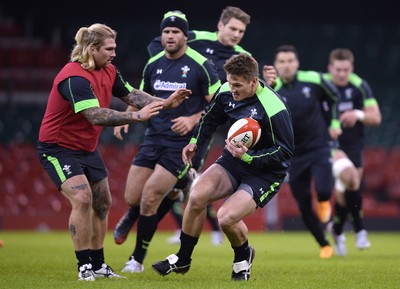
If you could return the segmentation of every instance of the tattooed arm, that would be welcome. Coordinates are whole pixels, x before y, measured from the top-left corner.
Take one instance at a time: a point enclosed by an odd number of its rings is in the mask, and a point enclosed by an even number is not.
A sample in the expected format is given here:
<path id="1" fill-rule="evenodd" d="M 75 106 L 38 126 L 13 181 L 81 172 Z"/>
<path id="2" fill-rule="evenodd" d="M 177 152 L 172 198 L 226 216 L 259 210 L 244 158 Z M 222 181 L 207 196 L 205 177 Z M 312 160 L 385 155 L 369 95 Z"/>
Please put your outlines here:
<path id="1" fill-rule="evenodd" d="M 107 108 L 92 107 L 84 110 L 81 113 L 88 121 L 94 125 L 107 126 L 117 126 L 131 123 L 132 122 L 138 122 L 147 120 L 154 116 L 158 114 L 163 107 L 161 103 L 157 101 L 146 106 L 138 112 L 134 112 L 130 111 L 122 112 Z"/>
<path id="2" fill-rule="evenodd" d="M 179 89 L 174 92 L 166 99 L 155 97 L 143 91 L 134 88 L 127 96 L 121 98 L 124 102 L 133 107 L 138 109 L 142 109 L 147 105 L 154 102 L 161 102 L 163 109 L 167 109 L 176 107 L 180 104 L 186 99 L 187 99 L 189 94 L 191 94 L 191 90 L 187 89 Z"/>

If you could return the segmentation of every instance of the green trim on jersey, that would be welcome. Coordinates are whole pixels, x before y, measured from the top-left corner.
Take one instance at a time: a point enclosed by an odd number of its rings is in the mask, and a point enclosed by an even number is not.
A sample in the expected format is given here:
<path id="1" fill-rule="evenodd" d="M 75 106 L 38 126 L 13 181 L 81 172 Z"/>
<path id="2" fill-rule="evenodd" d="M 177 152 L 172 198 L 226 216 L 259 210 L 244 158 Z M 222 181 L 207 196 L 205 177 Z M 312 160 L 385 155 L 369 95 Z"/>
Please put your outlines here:
<path id="1" fill-rule="evenodd" d="M 198 63 L 203 70 L 206 74 L 208 79 L 208 83 L 210 84 L 208 90 L 208 94 L 211 95 L 215 93 L 221 85 L 221 81 L 219 79 L 216 83 L 212 84 L 210 78 L 210 76 L 207 70 L 205 69 L 204 64 L 208 59 L 195 50 L 188 46 L 185 52 L 185 53 L 188 57 L 192 59 L 197 63 Z M 150 58 L 146 64 L 144 70 L 143 68 L 142 79 L 139 88 L 141 90 L 143 90 L 144 86 L 144 73 L 148 65 L 165 55 L 165 49 L 154 56 Z"/>
<path id="2" fill-rule="evenodd" d="M 364 107 L 378 105 L 377 99 L 373 98 L 366 99 L 366 94 L 365 90 L 362 85 L 363 81 L 363 79 L 355 73 L 351 73 L 348 79 L 349 83 L 353 85 L 359 89 L 363 95 L 364 101 L 363 103 Z M 330 73 L 324 73 L 323 76 L 326 80 L 328 80 L 332 82 L 332 77 Z"/>
<path id="3" fill-rule="evenodd" d="M 270 118 L 276 114 L 283 110 L 287 110 L 281 99 L 272 91 L 267 88 L 260 85 L 259 84 L 258 90 L 257 88 L 256 94 L 258 98 L 263 106 L 269 117 Z"/>
<path id="4" fill-rule="evenodd" d="M 117 75 L 121 81 L 123 84 L 124 82 L 125 89 L 126 87 L 128 91 L 130 92 L 134 89 L 133 88 L 128 82 L 124 80 L 122 76 L 119 72 L 120 71 L 118 71 Z M 117 67 L 116 69 L 118 70 Z"/>
<path id="5" fill-rule="evenodd" d="M 208 90 L 208 95 L 211 95 L 215 93 L 221 85 L 221 81 L 219 80 L 213 84 L 211 82 L 210 76 L 207 70 L 204 66 L 204 64 L 208 59 L 201 54 L 195 50 L 188 46 L 187 47 L 185 54 L 189 56 L 192 59 L 199 64 L 207 76 L 209 85 Z"/>
<path id="6" fill-rule="evenodd" d="M 61 167 L 59 162 L 57 158 L 49 156 L 48 156 L 45 154 L 42 155 L 47 158 L 47 159 L 54 167 L 56 171 L 58 176 L 59 176 L 61 182 L 63 183 L 66 179 L 66 178 Z"/>
<path id="7" fill-rule="evenodd" d="M 307 82 L 316 84 L 321 85 L 321 78 L 319 73 L 315 71 L 303 71 L 299 70 L 297 73 L 297 79 L 302 82 Z"/>
<path id="8" fill-rule="evenodd" d="M 144 86 L 144 74 L 148 65 L 157 60 L 166 54 L 164 50 L 162 50 L 154 56 L 149 58 L 149 59 L 146 64 L 142 72 L 142 78 L 141 82 L 139 86 L 139 90 L 143 90 Z"/>
<path id="9" fill-rule="evenodd" d="M 187 41 L 188 45 L 191 42 L 202 40 L 214 41 L 214 42 L 218 41 L 218 32 L 203 31 L 193 30 L 191 31 L 195 34 L 195 38 Z M 232 48 L 234 48 L 235 52 L 240 53 L 246 53 L 251 56 L 251 53 L 242 48 L 240 45 L 236 45 Z"/>
<path id="10" fill-rule="evenodd" d="M 226 82 L 221 86 L 219 93 L 230 92 L 230 89 L 229 84 L 230 83 Z"/>
<path id="11" fill-rule="evenodd" d="M 71 87 L 71 78 L 69 78 L 67 79 L 68 83 L 68 88 L 71 99 L 73 101 L 74 105 L 74 112 L 77 113 L 88 108 L 93 107 L 101 107 L 97 98 L 93 99 L 85 100 L 77 102 L 75 102 L 74 96 Z"/>
<path id="12" fill-rule="evenodd" d="M 364 102 L 364 106 L 366 107 L 371 106 L 377 106 L 378 104 L 377 100 L 374 98 L 370 99 L 366 99 Z"/>
<path id="13" fill-rule="evenodd" d="M 90 99 L 81 101 L 74 104 L 74 109 L 75 113 L 77 113 L 88 108 L 95 107 L 100 107 L 100 106 L 99 102 L 97 98 L 93 99 Z"/>

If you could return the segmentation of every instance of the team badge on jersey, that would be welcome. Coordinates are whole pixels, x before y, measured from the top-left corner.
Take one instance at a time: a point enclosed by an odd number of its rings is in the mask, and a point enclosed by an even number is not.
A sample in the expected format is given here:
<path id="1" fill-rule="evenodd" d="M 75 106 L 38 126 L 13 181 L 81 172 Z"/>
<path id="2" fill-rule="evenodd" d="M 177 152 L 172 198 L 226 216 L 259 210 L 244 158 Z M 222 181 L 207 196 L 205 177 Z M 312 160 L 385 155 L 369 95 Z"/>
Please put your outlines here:
<path id="1" fill-rule="evenodd" d="M 185 66 L 181 68 L 182 72 L 182 76 L 180 77 L 184 78 L 187 78 L 187 75 L 190 70 L 190 69 L 186 64 Z"/>
<path id="2" fill-rule="evenodd" d="M 311 94 L 310 95 L 311 90 L 310 87 L 308 87 L 306 86 L 302 88 L 302 92 L 305 97 L 306 98 L 310 98 Z"/>

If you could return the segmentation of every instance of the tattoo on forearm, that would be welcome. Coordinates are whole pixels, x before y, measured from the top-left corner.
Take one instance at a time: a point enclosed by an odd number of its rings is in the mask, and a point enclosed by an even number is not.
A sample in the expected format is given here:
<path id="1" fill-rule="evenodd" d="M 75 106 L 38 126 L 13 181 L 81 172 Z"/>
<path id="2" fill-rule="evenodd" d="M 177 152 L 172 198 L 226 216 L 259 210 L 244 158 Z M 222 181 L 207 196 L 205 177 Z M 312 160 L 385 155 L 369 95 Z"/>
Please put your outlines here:
<path id="1" fill-rule="evenodd" d="M 76 227 L 72 224 L 70 224 L 69 228 L 72 236 L 75 236 L 76 234 Z"/>
<path id="2" fill-rule="evenodd" d="M 123 100 L 130 105 L 135 107 L 139 109 L 141 109 L 145 106 L 155 101 L 159 101 L 163 99 L 155 97 L 152 96 L 143 91 L 134 89 L 133 91 L 126 96 Z"/>
<path id="3" fill-rule="evenodd" d="M 133 121 L 132 112 L 122 112 L 111 109 L 104 108 L 100 108 L 90 108 L 83 111 L 82 112 L 86 119 L 94 125 L 107 126 L 114 126 L 127 124 Z"/>

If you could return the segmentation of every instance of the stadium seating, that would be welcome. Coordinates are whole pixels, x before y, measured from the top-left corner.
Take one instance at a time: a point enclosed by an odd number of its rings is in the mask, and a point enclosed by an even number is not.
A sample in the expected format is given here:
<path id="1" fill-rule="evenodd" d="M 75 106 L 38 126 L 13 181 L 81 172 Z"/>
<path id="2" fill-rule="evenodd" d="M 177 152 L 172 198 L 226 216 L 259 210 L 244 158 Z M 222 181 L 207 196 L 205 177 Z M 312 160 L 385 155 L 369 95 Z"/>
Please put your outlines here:
<path id="1" fill-rule="evenodd" d="M 32 229 L 44 226 L 49 229 L 61 229 L 65 228 L 70 208 L 69 202 L 58 192 L 38 161 L 36 147 L 28 142 L 21 144 L 12 144 L 8 146 L 0 145 L 0 182 L 3 188 L 0 197 L 0 225 L 0 229 Z M 394 150 L 389 154 L 383 149 L 374 148 L 366 151 L 366 161 L 365 166 L 366 180 L 379 179 L 379 186 L 372 181 L 366 181 L 365 185 L 364 211 L 366 218 L 400 218 L 400 197 L 397 189 L 400 185 L 400 174 L 394 170 L 400 159 L 400 150 Z M 113 199 L 109 223 L 110 229 L 114 226 L 127 207 L 124 201 L 125 180 L 132 160 L 137 151 L 137 146 L 130 144 L 120 145 L 112 144 L 108 145 L 100 144 L 99 150 L 103 157 L 109 173 L 109 181 Z M 278 212 L 280 221 L 285 227 L 285 222 L 292 222 L 299 218 L 298 208 L 287 184 L 283 184 L 278 196 Z M 247 218 L 250 230 L 261 230 L 265 229 L 263 213 L 260 209 L 257 213 Z M 221 147 L 216 146 L 210 152 L 203 168 L 207 168 L 220 153 Z M 164 223 L 160 225 L 160 229 L 175 229 L 174 223 L 169 216 Z M 63 221 L 54 222 L 58 218 Z M 216 207 L 222 204 L 217 202 Z"/>

